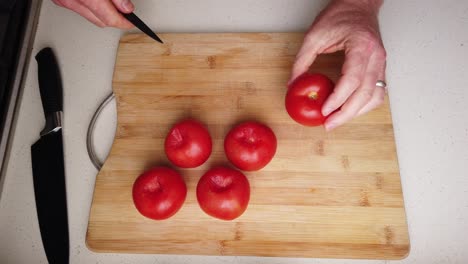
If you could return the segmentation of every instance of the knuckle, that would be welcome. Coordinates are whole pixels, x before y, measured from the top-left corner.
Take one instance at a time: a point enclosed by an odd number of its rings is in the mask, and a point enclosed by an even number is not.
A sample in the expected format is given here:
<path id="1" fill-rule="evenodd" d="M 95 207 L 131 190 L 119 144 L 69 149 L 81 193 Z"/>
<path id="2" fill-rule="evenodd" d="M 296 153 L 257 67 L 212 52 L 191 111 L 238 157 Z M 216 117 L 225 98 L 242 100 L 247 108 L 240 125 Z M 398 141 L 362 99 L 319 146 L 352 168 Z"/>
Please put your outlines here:
<path id="1" fill-rule="evenodd" d="M 55 3 L 59 6 L 60 6 L 70 9 L 73 5 L 73 3 L 69 0 L 55 0 L 54 3 Z"/>
<path id="2" fill-rule="evenodd" d="M 348 86 L 352 89 L 354 90 L 358 88 L 361 84 L 361 80 L 356 76 L 349 76 L 346 81 Z"/>
<path id="3" fill-rule="evenodd" d="M 371 91 L 373 90 L 363 89 L 360 94 L 360 96 L 364 101 L 368 102 L 372 99 L 373 95 L 373 91 Z"/>
<path id="4" fill-rule="evenodd" d="M 374 34 L 368 31 L 362 31 L 358 33 L 359 38 L 363 41 L 370 43 L 374 43 L 375 42 L 375 38 Z"/>
<path id="5" fill-rule="evenodd" d="M 107 16 L 104 18 L 103 19 L 104 24 L 109 27 L 115 27 L 119 26 L 119 21 L 118 17 L 111 15 L 109 16 Z"/>
<path id="6" fill-rule="evenodd" d="M 78 0 L 76 1 L 83 5 L 87 6 L 92 7 L 96 4 L 89 0 Z"/>
<path id="7" fill-rule="evenodd" d="M 376 58 L 380 60 L 385 61 L 387 57 L 387 53 L 383 46 L 381 45 L 379 45 L 377 49 L 375 51 Z"/>
<path id="8" fill-rule="evenodd" d="M 52 0 L 53 3 L 58 6 L 63 7 L 65 6 L 60 2 L 62 1 L 59 0 Z"/>
<path id="9" fill-rule="evenodd" d="M 304 42 L 313 43 L 316 38 L 315 34 L 315 30 L 314 29 L 310 29 L 312 30 L 309 30 L 304 38 Z"/>
<path id="10" fill-rule="evenodd" d="M 382 45 L 379 39 L 376 34 L 370 31 L 364 31 L 357 33 L 358 38 L 360 42 L 364 44 L 362 47 L 369 55 L 373 52 L 379 51 L 380 52 L 379 50 L 384 50 Z"/>
<path id="11" fill-rule="evenodd" d="M 319 33 L 314 29 L 308 31 L 303 40 L 303 48 L 306 47 L 308 52 L 317 52 L 317 49 L 319 49 L 319 47 L 323 45 L 323 42 L 326 42 L 326 38 L 325 40 L 321 35 L 320 37 Z"/>
<path id="12" fill-rule="evenodd" d="M 376 100 L 376 106 L 379 106 L 383 104 L 385 100 L 385 94 L 381 94 L 383 95 L 379 95 Z"/>

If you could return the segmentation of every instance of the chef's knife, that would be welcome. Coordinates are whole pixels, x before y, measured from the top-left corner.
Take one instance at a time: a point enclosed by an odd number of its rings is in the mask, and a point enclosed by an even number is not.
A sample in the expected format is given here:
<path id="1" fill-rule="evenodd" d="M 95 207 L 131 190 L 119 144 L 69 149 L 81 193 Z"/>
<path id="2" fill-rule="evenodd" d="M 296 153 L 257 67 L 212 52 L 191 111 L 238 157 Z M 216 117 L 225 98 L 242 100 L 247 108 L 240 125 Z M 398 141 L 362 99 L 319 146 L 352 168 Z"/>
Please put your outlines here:
<path id="1" fill-rule="evenodd" d="M 120 12 L 123 16 L 139 29 L 147 35 L 153 39 L 163 44 L 163 42 L 147 25 L 137 16 L 132 12 L 133 13 L 126 13 Z"/>
<path id="2" fill-rule="evenodd" d="M 39 140 L 31 147 L 34 188 L 37 212 L 41 236 L 45 252 L 49 263 L 69 263 L 69 239 L 66 192 L 63 150 L 62 131 L 62 111 L 63 107 L 62 98 L 62 84 L 59 69 L 53 51 L 49 48 L 44 48 L 35 57 L 38 64 L 38 73 L 40 94 L 46 121 L 45 128 L 41 131 Z"/>

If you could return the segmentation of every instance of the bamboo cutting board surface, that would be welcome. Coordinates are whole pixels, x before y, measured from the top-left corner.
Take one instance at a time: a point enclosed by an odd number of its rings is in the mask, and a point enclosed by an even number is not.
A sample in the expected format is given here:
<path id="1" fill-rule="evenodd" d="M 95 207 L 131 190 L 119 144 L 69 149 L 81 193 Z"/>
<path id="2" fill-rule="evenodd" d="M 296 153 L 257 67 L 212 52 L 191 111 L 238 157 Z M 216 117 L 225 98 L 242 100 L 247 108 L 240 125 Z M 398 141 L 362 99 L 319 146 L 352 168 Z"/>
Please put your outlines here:
<path id="1" fill-rule="evenodd" d="M 380 108 L 328 134 L 322 127 L 304 127 L 297 124 L 289 117 L 284 107 L 284 97 L 292 63 L 304 36 L 298 33 L 235 33 L 229 34 L 161 34 L 166 44 L 161 45 L 140 34 L 124 36 L 120 41 L 113 79 L 113 88 L 117 99 L 118 122 L 115 140 L 108 158 L 97 177 L 86 239 L 90 250 L 101 252 L 176 254 L 269 256 L 336 258 L 397 259 L 405 257 L 409 251 L 409 240 L 391 117 L 388 101 Z M 278 151 L 272 162 L 261 171 L 245 173 L 251 183 L 251 201 L 245 213 L 234 221 L 217 220 L 204 214 L 197 204 L 195 192 L 197 181 L 205 171 L 216 164 L 228 164 L 223 151 L 223 138 L 233 125 L 246 120 L 257 120 L 271 126 L 278 139 Z M 207 125 L 214 141 L 213 153 L 209 160 L 199 168 L 184 170 L 179 169 L 187 183 L 188 191 L 187 199 L 180 211 L 172 218 L 162 221 L 154 221 L 141 216 L 134 207 L 131 194 L 133 182 L 143 171 L 158 165 L 170 165 L 164 153 L 163 141 L 172 124 L 186 117 L 196 118 Z M 343 60 L 342 54 L 321 55 L 311 68 L 337 80 Z"/>

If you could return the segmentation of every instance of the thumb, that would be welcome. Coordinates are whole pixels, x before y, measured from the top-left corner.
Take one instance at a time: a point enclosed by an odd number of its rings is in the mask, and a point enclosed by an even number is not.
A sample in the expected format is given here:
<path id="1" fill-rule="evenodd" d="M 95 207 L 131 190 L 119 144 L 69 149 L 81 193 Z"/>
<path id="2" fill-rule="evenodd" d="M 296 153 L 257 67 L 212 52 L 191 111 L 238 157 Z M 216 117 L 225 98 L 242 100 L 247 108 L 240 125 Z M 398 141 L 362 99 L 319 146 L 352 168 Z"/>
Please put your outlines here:
<path id="1" fill-rule="evenodd" d="M 294 81 L 298 76 L 306 72 L 312 64 L 316 58 L 318 54 L 318 50 L 313 42 L 310 37 L 306 37 L 305 40 L 297 54 L 295 61 L 293 65 L 290 80 L 288 81 L 288 85 Z"/>
<path id="2" fill-rule="evenodd" d="M 116 7 L 120 12 L 126 13 L 130 13 L 134 11 L 134 7 L 133 3 L 129 0 L 112 0 L 112 1 Z"/>

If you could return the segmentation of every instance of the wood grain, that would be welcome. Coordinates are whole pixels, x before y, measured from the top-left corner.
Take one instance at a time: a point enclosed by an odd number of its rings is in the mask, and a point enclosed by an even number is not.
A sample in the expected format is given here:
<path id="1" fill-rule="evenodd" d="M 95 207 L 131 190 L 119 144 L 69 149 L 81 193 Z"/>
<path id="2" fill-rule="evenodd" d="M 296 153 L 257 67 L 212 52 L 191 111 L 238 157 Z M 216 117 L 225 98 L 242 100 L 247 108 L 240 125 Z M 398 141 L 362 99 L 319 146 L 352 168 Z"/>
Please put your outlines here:
<path id="1" fill-rule="evenodd" d="M 166 44 L 160 45 L 140 34 L 127 35 L 121 39 L 117 55 L 113 83 L 113 87 L 117 100 L 118 122 L 115 140 L 108 159 L 97 176 L 86 241 L 91 250 L 99 252 L 178 254 L 278 256 L 295 257 L 390 259 L 402 259 L 409 253 L 409 240 L 390 110 L 388 101 L 380 108 L 330 133 L 325 133 L 322 127 L 308 128 L 294 123 L 284 109 L 285 88 L 295 56 L 304 35 L 296 33 L 235 33 L 229 34 L 162 34 Z M 241 217 L 233 221 L 221 221 L 205 215 L 198 206 L 195 196 L 196 184 L 203 173 L 213 165 L 228 164 L 223 152 L 223 138 L 232 126 L 242 121 L 252 119 L 266 123 L 274 130 L 279 142 L 277 154 L 269 165 L 260 171 L 246 173 L 251 185 L 251 201 L 247 210 Z M 145 170 L 158 165 L 170 165 L 163 152 L 163 140 L 171 125 L 185 117 L 194 117 L 206 124 L 214 140 L 213 154 L 205 164 L 196 169 L 180 170 L 188 186 L 188 195 L 184 206 L 173 218 L 163 221 L 154 221 L 141 216 L 132 205 L 131 190 L 134 180 Z M 342 54 L 321 55 L 310 69 L 326 74 L 336 81 L 344 58 Z"/>

